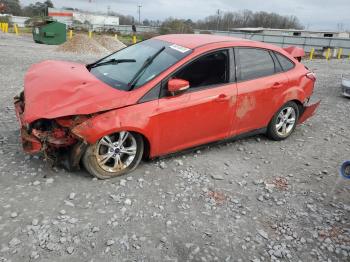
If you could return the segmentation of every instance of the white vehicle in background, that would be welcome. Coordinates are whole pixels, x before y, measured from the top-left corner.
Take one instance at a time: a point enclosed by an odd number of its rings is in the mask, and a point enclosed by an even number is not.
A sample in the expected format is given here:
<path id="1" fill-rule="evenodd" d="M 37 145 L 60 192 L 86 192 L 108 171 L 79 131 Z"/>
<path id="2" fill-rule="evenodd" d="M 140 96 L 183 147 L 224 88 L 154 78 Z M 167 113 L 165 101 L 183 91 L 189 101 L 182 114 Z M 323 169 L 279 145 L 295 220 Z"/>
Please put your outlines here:
<path id="1" fill-rule="evenodd" d="M 348 75 L 344 76 L 343 74 L 341 75 L 342 83 L 341 81 L 342 92 L 344 96 L 350 98 L 350 75 Z"/>

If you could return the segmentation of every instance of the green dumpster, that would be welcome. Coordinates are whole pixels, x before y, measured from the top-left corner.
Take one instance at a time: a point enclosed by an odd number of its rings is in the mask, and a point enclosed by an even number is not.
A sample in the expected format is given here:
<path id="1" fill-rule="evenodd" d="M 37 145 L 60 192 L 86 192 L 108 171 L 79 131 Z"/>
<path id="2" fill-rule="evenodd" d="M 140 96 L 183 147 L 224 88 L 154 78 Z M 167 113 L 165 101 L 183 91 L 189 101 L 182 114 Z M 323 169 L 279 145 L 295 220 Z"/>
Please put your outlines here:
<path id="1" fill-rule="evenodd" d="M 66 40 L 66 25 L 62 23 L 55 21 L 46 21 L 46 22 L 40 25 L 33 27 L 33 38 L 36 43 L 40 43 L 50 45 L 57 45 L 62 44 L 67 41 Z"/>

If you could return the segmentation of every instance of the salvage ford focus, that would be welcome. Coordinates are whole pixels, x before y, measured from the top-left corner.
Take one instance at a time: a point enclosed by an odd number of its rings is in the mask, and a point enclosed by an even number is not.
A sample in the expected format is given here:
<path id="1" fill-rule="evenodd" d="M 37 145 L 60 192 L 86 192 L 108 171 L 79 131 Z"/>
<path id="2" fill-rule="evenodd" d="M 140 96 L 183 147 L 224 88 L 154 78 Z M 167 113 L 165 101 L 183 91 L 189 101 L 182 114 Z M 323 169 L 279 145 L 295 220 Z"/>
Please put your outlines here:
<path id="1" fill-rule="evenodd" d="M 24 151 L 30 153 L 44 153 L 46 157 L 60 161 L 71 170 L 78 169 L 81 163 L 88 172 L 97 177 L 103 179 L 121 175 L 135 169 L 143 157 L 152 158 L 210 142 L 248 134 L 266 133 L 271 139 L 282 140 L 290 136 L 297 124 L 303 122 L 313 115 L 320 102 L 311 105 L 309 101 L 314 89 L 315 75 L 299 62 L 304 53 L 302 49 L 291 47 L 284 49 L 264 43 L 229 37 L 205 35 L 163 35 L 144 41 L 121 50 L 88 65 L 61 61 L 44 61 L 31 67 L 25 77 L 24 91 L 15 98 L 16 114 L 21 126 L 21 135 Z"/>

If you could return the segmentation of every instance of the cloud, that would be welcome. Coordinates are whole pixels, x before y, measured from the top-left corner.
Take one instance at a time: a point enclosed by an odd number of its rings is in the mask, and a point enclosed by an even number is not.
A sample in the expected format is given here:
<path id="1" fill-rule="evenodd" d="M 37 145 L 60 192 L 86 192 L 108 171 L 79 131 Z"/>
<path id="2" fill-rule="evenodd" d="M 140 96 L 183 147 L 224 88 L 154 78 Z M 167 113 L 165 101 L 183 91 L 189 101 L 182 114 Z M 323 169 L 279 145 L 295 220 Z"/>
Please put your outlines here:
<path id="1" fill-rule="evenodd" d="M 337 25 L 342 23 L 344 28 L 350 30 L 350 16 L 347 14 L 350 9 L 350 0 L 335 0 L 331 1 L 321 0 L 259 0 L 185 0 L 177 0 L 175 1 L 167 0 L 92 0 L 56 0 L 51 0 L 56 7 L 72 7 L 92 11 L 107 11 L 108 5 L 111 10 L 119 13 L 132 15 L 138 17 L 137 8 L 138 3 L 142 5 L 141 12 L 141 19 L 145 18 L 157 20 L 158 19 L 162 20 L 170 16 L 178 18 L 189 18 L 195 20 L 214 14 L 218 8 L 223 12 L 247 9 L 254 11 L 260 11 L 275 12 L 284 15 L 296 15 L 303 25 L 312 29 L 337 29 Z M 28 5 L 39 0 L 21 0 L 22 4 Z"/>

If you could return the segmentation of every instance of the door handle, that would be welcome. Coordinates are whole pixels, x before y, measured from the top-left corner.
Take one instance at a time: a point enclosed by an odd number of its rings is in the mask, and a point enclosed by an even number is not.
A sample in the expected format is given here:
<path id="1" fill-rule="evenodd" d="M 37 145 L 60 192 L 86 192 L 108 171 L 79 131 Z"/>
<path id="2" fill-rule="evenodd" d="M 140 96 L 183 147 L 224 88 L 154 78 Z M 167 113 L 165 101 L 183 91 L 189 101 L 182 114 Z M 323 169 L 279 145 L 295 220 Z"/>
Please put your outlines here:
<path id="1" fill-rule="evenodd" d="M 214 100 L 214 101 L 221 102 L 225 101 L 227 98 L 228 97 L 224 94 L 221 94 L 217 96 Z"/>
<path id="2" fill-rule="evenodd" d="M 283 86 L 283 84 L 279 82 L 275 82 L 272 87 L 274 89 L 275 89 L 279 88 Z"/>

